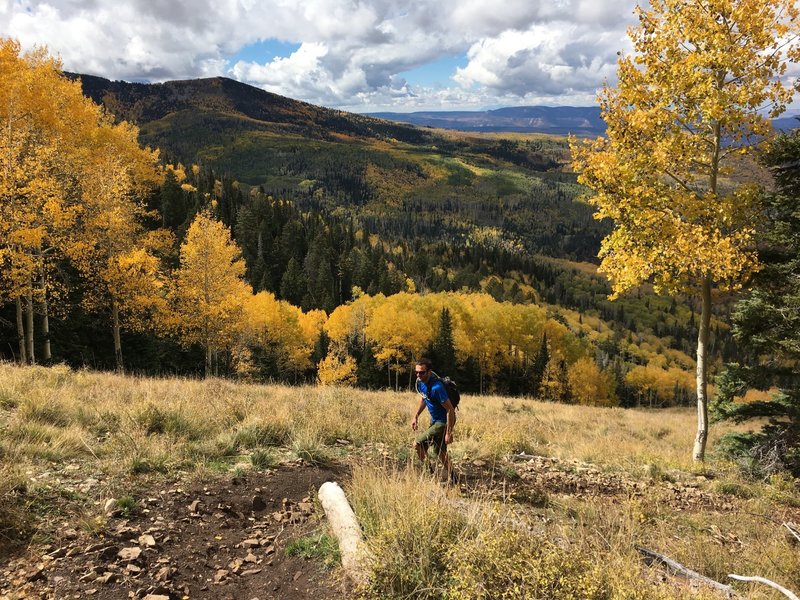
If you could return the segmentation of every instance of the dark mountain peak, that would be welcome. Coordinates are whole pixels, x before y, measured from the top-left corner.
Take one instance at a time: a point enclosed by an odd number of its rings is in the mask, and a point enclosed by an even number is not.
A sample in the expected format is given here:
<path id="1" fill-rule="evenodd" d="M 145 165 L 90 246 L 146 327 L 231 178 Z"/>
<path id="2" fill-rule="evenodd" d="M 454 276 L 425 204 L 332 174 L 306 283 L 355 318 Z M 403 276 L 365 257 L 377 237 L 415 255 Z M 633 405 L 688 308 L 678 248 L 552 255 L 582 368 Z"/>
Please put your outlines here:
<path id="1" fill-rule="evenodd" d="M 224 77 L 169 81 L 161 83 L 133 83 L 114 81 L 91 75 L 67 74 L 82 83 L 84 93 L 98 103 L 102 104 L 118 118 L 142 125 L 162 121 L 181 121 L 182 126 L 191 128 L 193 123 L 214 118 L 226 121 L 225 127 L 299 134 L 309 137 L 325 139 L 338 135 L 346 135 L 373 138 L 389 137 L 414 143 L 425 141 L 429 134 L 411 126 L 317 106 L 280 95 Z"/>

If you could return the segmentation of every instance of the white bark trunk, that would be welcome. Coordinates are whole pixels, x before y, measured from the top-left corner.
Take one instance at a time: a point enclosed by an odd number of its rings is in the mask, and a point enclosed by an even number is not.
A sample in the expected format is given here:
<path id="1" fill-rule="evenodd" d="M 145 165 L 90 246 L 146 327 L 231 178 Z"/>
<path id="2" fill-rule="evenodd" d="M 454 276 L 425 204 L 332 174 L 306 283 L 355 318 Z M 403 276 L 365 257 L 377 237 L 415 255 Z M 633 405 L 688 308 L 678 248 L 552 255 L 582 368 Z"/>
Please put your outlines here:
<path id="1" fill-rule="evenodd" d="M 122 373 L 124 372 L 124 366 L 121 345 L 120 326 L 119 311 L 117 302 L 112 298 L 112 305 L 113 337 L 117 372 Z"/>
<path id="2" fill-rule="evenodd" d="M 44 274 L 41 279 L 42 297 L 42 325 L 43 347 L 43 359 L 46 363 L 52 360 L 49 321 L 49 309 L 47 297 L 47 288 Z"/>
<path id="3" fill-rule="evenodd" d="M 29 289 L 26 295 L 26 325 L 25 336 L 27 359 L 28 364 L 32 365 L 35 364 L 34 335 L 34 307 L 32 290 Z"/>
<path id="4" fill-rule="evenodd" d="M 693 458 L 695 462 L 704 461 L 708 434 L 708 405 L 707 390 L 708 368 L 708 347 L 711 310 L 711 280 L 707 276 L 702 283 L 702 309 L 699 327 L 697 349 L 697 369 L 696 373 L 697 395 L 697 409 L 698 427 L 693 452 Z"/>
<path id="5" fill-rule="evenodd" d="M 27 364 L 27 360 L 26 343 L 24 321 L 23 314 L 22 297 L 16 297 L 16 320 L 19 349 L 20 356 L 19 361 L 21 365 Z"/>

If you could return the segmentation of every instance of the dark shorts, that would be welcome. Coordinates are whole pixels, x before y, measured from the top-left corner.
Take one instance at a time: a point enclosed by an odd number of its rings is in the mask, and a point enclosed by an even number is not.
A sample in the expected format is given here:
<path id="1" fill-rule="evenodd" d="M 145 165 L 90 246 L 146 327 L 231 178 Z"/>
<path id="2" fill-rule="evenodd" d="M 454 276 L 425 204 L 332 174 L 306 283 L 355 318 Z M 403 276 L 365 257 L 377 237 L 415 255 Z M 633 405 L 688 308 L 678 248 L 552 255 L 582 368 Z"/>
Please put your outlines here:
<path id="1" fill-rule="evenodd" d="M 416 439 L 416 443 L 420 445 L 426 452 L 432 444 L 436 448 L 437 454 L 441 454 L 447 449 L 447 445 L 445 441 L 446 423 L 437 421 L 432 423 L 428 429 L 419 433 Z"/>

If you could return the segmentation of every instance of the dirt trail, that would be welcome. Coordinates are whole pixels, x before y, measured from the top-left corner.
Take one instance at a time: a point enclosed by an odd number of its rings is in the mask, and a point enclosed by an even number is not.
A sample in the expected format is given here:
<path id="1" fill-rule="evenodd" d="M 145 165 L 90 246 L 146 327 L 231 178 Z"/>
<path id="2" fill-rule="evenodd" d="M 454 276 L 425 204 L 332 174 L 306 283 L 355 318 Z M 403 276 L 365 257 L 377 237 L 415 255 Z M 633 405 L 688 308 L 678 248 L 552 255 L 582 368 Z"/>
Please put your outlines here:
<path id="1" fill-rule="evenodd" d="M 41 475 L 52 481 L 54 493 L 64 507 L 50 518 L 51 543 L 33 546 L 0 564 L 0 599 L 43 598 L 71 598 L 175 600 L 203 598 L 243 600 L 302 599 L 326 600 L 351 596 L 337 568 L 330 570 L 319 560 L 286 555 L 287 543 L 306 536 L 320 526 L 313 499 L 320 485 L 328 479 L 346 483 L 349 469 L 345 465 L 323 468 L 295 463 L 263 472 L 251 471 L 242 476 L 220 475 L 211 480 L 157 482 L 136 492 L 137 502 L 130 515 L 124 516 L 119 508 L 109 507 L 111 514 L 100 532 L 70 520 L 69 514 L 78 514 L 77 504 L 97 504 L 103 496 L 95 479 L 79 472 Z M 538 456 L 517 455 L 509 462 L 490 464 L 480 460 L 458 464 L 460 493 L 464 497 L 492 497 L 525 505 L 544 506 L 550 499 L 567 497 L 607 501 L 656 494 L 660 502 L 680 511 L 736 511 L 736 499 L 704 490 L 703 479 L 686 474 L 657 478 L 605 471 L 595 465 Z M 800 511 L 790 516 L 800 520 Z"/>
<path id="2" fill-rule="evenodd" d="M 342 582 L 320 562 L 286 555 L 286 544 L 309 533 L 317 525 L 312 495 L 324 481 L 340 479 L 342 470 L 295 466 L 237 477 L 220 477 L 212 481 L 169 484 L 143 491 L 132 513 L 126 517 L 113 507 L 105 529 L 99 536 L 62 522 L 51 544 L 32 548 L 0 567 L 0 598 L 69 598 L 179 600 L 186 597 L 241 600 L 302 599 L 328 600 L 342 597 Z"/>

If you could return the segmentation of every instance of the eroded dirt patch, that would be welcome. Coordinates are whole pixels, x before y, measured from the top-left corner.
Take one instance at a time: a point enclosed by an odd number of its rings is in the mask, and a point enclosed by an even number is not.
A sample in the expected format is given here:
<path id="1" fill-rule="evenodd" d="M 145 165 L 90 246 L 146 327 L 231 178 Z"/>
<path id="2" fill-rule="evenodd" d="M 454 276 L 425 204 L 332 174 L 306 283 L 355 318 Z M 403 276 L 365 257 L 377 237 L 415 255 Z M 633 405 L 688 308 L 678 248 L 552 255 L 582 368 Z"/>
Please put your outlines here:
<path id="1" fill-rule="evenodd" d="M 682 481 L 657 480 L 646 476 L 635 478 L 625 472 L 607 472 L 598 466 L 578 461 L 531 455 L 515 455 L 512 461 L 501 465 L 493 465 L 479 460 L 460 465 L 462 489 L 470 495 L 476 495 L 480 490 L 494 497 L 533 503 L 546 502 L 546 497 L 565 497 L 590 500 L 616 497 L 632 498 L 656 495 L 663 504 L 677 510 L 694 511 L 708 510 L 727 512 L 736 510 L 736 502 L 732 497 L 703 490 L 701 478 Z"/>
<path id="2" fill-rule="evenodd" d="M 343 582 L 321 562 L 285 554 L 288 543 L 309 533 L 319 525 L 313 501 L 317 488 L 325 481 L 341 479 L 344 469 L 291 466 L 263 472 L 249 472 L 242 477 L 220 476 L 210 480 L 177 481 L 141 491 L 127 517 L 119 507 L 108 506 L 111 515 L 102 531 L 90 534 L 73 527 L 59 527 L 52 544 L 39 549 L 32 548 L 0 568 L 0 598 L 72 598 L 173 600 L 185 598 L 242 599 L 307 599 L 324 600 L 342 597 Z"/>

